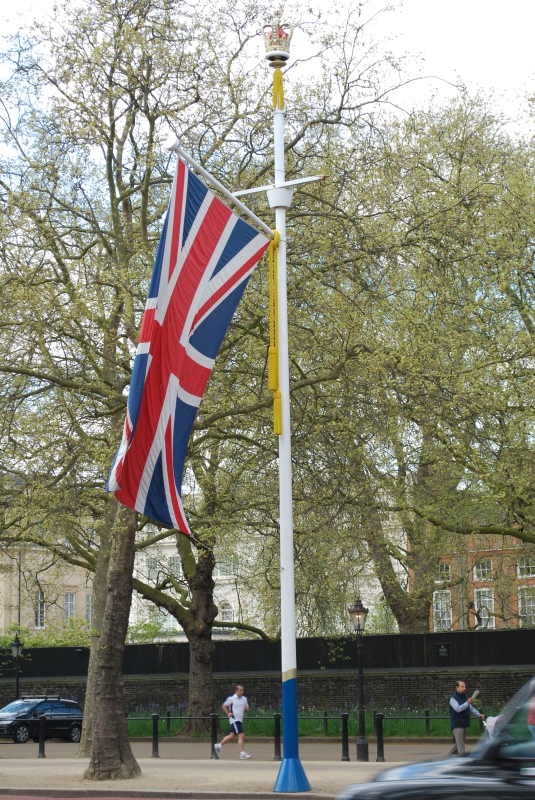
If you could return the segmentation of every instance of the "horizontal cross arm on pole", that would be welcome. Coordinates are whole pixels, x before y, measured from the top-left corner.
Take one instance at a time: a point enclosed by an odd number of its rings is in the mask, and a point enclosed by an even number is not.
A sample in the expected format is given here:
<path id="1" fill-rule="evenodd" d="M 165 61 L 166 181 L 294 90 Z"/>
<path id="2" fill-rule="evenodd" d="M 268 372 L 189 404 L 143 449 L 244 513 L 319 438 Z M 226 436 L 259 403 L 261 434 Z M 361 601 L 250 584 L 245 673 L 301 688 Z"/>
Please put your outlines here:
<path id="1" fill-rule="evenodd" d="M 324 175 L 319 175 L 310 177 L 266 185 L 259 187 L 237 191 L 233 192 L 234 197 L 242 196 L 265 191 L 277 188 L 283 188 L 301 185 L 311 182 L 323 180 L 328 176 Z"/>
<path id="2" fill-rule="evenodd" d="M 242 203 L 212 175 L 182 149 L 176 140 L 174 144 L 166 148 L 175 152 L 197 171 L 217 189 L 232 203 L 245 214 L 271 239 L 274 235 L 272 229 L 268 226 L 248 208 Z"/>

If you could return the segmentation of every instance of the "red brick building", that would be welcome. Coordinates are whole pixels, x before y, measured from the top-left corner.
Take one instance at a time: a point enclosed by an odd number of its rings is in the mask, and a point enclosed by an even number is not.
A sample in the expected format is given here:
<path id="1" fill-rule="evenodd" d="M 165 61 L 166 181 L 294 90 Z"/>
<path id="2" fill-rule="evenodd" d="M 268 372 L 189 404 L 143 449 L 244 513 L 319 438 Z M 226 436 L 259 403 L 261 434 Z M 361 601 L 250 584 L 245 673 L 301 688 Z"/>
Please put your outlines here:
<path id="1" fill-rule="evenodd" d="M 473 535 L 465 539 L 440 559 L 433 602 L 431 631 L 453 630 L 535 627 L 535 545 L 527 545 L 510 537 Z"/>

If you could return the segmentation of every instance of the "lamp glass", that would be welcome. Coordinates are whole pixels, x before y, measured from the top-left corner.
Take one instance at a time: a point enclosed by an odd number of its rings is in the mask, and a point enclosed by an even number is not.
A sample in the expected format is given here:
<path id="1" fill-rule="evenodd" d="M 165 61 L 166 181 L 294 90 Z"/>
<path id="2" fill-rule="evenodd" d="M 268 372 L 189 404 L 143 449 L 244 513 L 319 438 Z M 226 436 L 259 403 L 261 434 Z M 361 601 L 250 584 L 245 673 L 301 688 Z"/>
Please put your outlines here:
<path id="1" fill-rule="evenodd" d="M 365 608 L 360 598 L 357 598 L 352 607 L 348 609 L 352 624 L 355 632 L 360 633 L 364 631 L 368 609 Z"/>
<path id="2" fill-rule="evenodd" d="M 16 636 L 14 641 L 11 643 L 10 647 L 12 652 L 13 658 L 17 658 L 21 653 L 23 649 L 23 644 L 18 638 L 18 636 Z"/>

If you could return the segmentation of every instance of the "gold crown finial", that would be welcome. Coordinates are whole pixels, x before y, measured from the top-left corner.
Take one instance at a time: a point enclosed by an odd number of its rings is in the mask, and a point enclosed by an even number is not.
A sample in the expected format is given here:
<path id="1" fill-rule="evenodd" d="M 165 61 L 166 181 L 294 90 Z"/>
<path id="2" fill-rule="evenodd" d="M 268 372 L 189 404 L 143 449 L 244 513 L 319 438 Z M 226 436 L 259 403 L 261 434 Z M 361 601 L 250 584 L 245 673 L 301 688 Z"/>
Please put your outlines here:
<path id="1" fill-rule="evenodd" d="M 262 26 L 262 34 L 266 49 L 266 53 L 265 57 L 271 67 L 276 68 L 284 67 L 288 61 L 290 56 L 290 42 L 293 32 L 293 24 L 281 22 L 282 11 L 279 11 L 274 17 L 271 22 L 267 23 Z"/>

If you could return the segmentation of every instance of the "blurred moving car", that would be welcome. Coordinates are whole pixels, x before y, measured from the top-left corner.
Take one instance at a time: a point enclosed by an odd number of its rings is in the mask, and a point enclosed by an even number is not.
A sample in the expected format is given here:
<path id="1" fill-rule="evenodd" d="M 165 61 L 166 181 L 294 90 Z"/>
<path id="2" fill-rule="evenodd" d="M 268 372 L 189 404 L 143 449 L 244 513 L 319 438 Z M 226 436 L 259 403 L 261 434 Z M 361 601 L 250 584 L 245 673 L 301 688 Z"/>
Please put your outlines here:
<path id="1" fill-rule="evenodd" d="M 79 743 L 81 736 L 83 717 L 83 712 L 78 703 L 72 700 L 46 696 L 36 697 L 23 697 L 10 703 L 0 710 L 0 738 L 10 738 L 16 743 L 26 743 L 30 738 L 35 742 L 39 742 L 39 725 L 41 716 L 45 718 L 45 738 L 61 738 L 73 743 Z"/>
<path id="2" fill-rule="evenodd" d="M 508 704 L 494 728 L 493 736 L 482 738 L 466 757 L 450 757 L 444 760 L 406 765 L 381 772 L 370 783 L 347 786 L 338 796 L 338 800 L 420 800 L 474 800 L 479 797 L 488 800 L 517 800 L 535 797 L 535 688 L 535 678 L 527 682 Z"/>

